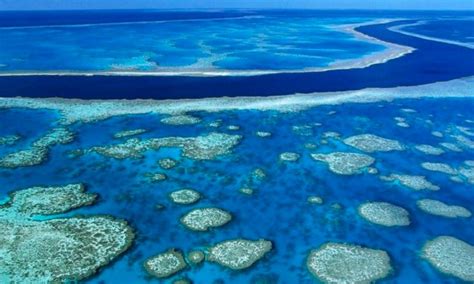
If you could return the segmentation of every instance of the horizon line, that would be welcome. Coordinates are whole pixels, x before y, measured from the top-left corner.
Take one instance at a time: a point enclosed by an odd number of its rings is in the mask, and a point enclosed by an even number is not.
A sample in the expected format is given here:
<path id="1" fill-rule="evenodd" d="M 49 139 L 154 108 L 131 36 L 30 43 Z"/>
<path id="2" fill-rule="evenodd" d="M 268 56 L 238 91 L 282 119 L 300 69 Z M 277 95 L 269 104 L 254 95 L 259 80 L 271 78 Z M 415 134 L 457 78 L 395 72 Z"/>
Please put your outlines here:
<path id="1" fill-rule="evenodd" d="M 287 10 L 302 11 L 413 11 L 440 12 L 444 11 L 448 12 L 452 11 L 459 12 L 474 12 L 474 7 L 471 9 L 429 9 L 421 8 L 423 9 L 403 8 L 241 8 L 234 8 L 228 7 L 230 8 L 90 8 L 54 9 L 0 9 L 0 12 L 32 12 L 39 11 L 37 12 L 54 11 L 128 11 L 198 11 L 233 11 L 237 10 L 254 11 L 276 10 L 283 11 Z"/>

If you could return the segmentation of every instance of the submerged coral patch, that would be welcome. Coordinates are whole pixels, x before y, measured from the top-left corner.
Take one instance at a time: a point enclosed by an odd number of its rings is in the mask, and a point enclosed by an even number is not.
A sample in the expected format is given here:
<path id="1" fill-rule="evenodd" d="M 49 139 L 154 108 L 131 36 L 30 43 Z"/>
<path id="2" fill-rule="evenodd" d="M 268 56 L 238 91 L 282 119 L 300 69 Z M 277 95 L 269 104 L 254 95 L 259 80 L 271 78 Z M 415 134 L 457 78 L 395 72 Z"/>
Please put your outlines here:
<path id="1" fill-rule="evenodd" d="M 45 215 L 60 213 L 91 203 L 95 199 L 95 195 L 84 193 L 81 185 L 70 185 L 62 187 L 35 187 L 19 191 L 12 194 L 9 202 L 0 207 L 0 224 L 2 231 L 0 238 L 0 268 L 3 281 L 10 283 L 53 283 L 76 282 L 91 276 L 101 268 L 129 248 L 134 238 L 134 233 L 126 222 L 105 216 L 77 217 L 61 219 L 52 219 L 44 221 L 35 221 L 32 215 L 40 214 Z"/>
<path id="2" fill-rule="evenodd" d="M 58 144 L 66 144 L 72 142 L 74 138 L 74 134 L 68 130 L 64 128 L 55 128 L 42 137 L 35 141 L 29 149 L 22 150 L 12 153 L 0 158 L 0 167 L 11 168 L 25 167 L 38 165 L 44 162 L 48 157 L 48 153 L 50 148 Z"/>
<path id="3" fill-rule="evenodd" d="M 256 134 L 259 137 L 264 138 L 271 137 L 272 135 L 272 133 L 271 132 L 261 131 L 257 131 Z"/>
<path id="4" fill-rule="evenodd" d="M 181 252 L 173 249 L 166 252 L 157 255 L 150 258 L 145 261 L 144 266 L 148 273 L 158 278 L 167 278 L 173 275 L 186 268 L 187 265 Z"/>
<path id="5" fill-rule="evenodd" d="M 312 274 L 323 282 L 328 283 L 371 283 L 384 278 L 388 276 L 392 270 L 390 262 L 390 258 L 385 251 L 372 249 L 354 245 L 335 243 L 326 243 L 318 249 L 311 252 L 307 260 L 307 268 Z"/>
<path id="6" fill-rule="evenodd" d="M 168 169 L 174 168 L 178 163 L 176 160 L 169 158 L 163 158 L 165 159 L 160 159 L 158 162 L 159 166 L 163 169 L 167 170 Z"/>
<path id="7" fill-rule="evenodd" d="M 33 187 L 13 192 L 10 196 L 10 206 L 20 213 L 28 215 L 49 215 L 67 212 L 72 209 L 92 204 L 96 200 L 97 196 L 96 194 L 86 193 L 83 184 L 71 184 L 69 185 L 54 187 Z"/>
<path id="8" fill-rule="evenodd" d="M 324 162 L 328 164 L 331 171 L 337 174 L 344 175 L 352 175 L 362 173 L 363 169 L 367 168 L 375 162 L 375 159 L 369 156 L 364 154 L 343 152 L 336 152 L 328 154 L 311 154 L 311 157 L 315 160 Z"/>
<path id="9" fill-rule="evenodd" d="M 205 257 L 204 253 L 202 251 L 198 250 L 194 250 L 190 252 L 189 252 L 187 256 L 188 261 L 192 263 L 193 264 L 199 264 L 204 261 Z"/>
<path id="10" fill-rule="evenodd" d="M 195 231 L 208 231 L 209 229 L 219 227 L 224 225 L 231 221 L 232 215 L 226 211 L 218 208 L 199 208 L 191 211 L 183 216 L 180 220 L 183 225 L 189 229 Z"/>
<path id="11" fill-rule="evenodd" d="M 417 206 L 422 210 L 427 213 L 435 215 L 440 216 L 451 218 L 463 217 L 467 218 L 472 216 L 471 212 L 467 209 L 461 206 L 449 205 L 437 200 L 427 199 L 423 199 L 418 201 L 417 202 Z"/>
<path id="12" fill-rule="evenodd" d="M 439 236 L 425 244 L 422 250 L 422 257 L 431 263 L 435 268 L 444 273 L 452 275 L 465 281 L 474 282 L 474 246 L 470 245 L 470 244 L 456 238 L 449 236 Z"/>
<path id="13" fill-rule="evenodd" d="M 416 149 L 421 152 L 428 155 L 440 155 L 442 154 L 446 152 L 443 149 L 439 148 L 429 145 L 416 145 L 415 148 Z"/>
<path id="14" fill-rule="evenodd" d="M 362 134 L 343 139 L 344 143 L 348 145 L 358 149 L 362 151 L 370 153 L 377 152 L 400 151 L 405 149 L 398 141 L 381 137 L 371 134 Z"/>
<path id="15" fill-rule="evenodd" d="M 213 132 L 204 136 L 190 137 L 172 137 L 156 138 L 145 140 L 135 139 L 130 139 L 123 143 L 106 146 L 93 147 L 86 152 L 95 152 L 102 155 L 116 159 L 137 158 L 142 158 L 147 150 L 157 150 L 163 147 L 176 147 L 182 149 L 182 155 L 189 158 L 199 160 L 211 160 L 216 158 L 221 155 L 229 154 L 232 148 L 238 144 L 242 137 L 239 135 L 232 135 L 221 133 L 217 133 Z"/>
<path id="16" fill-rule="evenodd" d="M 201 197 L 200 193 L 192 189 L 183 189 L 181 190 L 175 191 L 169 194 L 169 197 L 174 203 L 186 205 L 191 204 L 198 202 Z"/>
<path id="17" fill-rule="evenodd" d="M 368 221 L 376 224 L 390 227 L 393 226 L 407 226 L 410 224 L 410 220 L 408 211 L 401 207 L 385 202 L 368 202 L 370 203 L 365 203 L 358 207 L 358 211 L 361 216 Z"/>
<path id="18" fill-rule="evenodd" d="M 114 134 L 114 138 L 118 138 L 117 139 L 133 136 L 135 136 L 147 132 L 147 130 L 145 129 L 135 129 L 131 130 L 127 130 L 118 132 Z"/>
<path id="19" fill-rule="evenodd" d="M 425 162 L 421 164 L 422 167 L 427 170 L 432 171 L 444 173 L 450 175 L 456 175 L 457 173 L 457 171 L 455 169 L 448 165 L 443 163 L 437 163 Z"/>
<path id="20" fill-rule="evenodd" d="M 414 190 L 423 190 L 425 189 L 434 191 L 439 190 L 439 186 L 435 185 L 430 182 L 424 176 L 406 175 L 396 174 L 392 174 L 389 176 L 382 176 L 381 178 L 382 180 L 398 182 L 404 186 Z"/>
<path id="21" fill-rule="evenodd" d="M 267 254 L 272 248 L 272 242 L 265 240 L 259 240 L 255 241 L 243 239 L 237 239 L 233 240 L 230 240 L 219 243 L 209 249 L 208 260 L 212 262 L 215 262 L 221 265 L 234 270 L 239 270 L 248 268 Z"/>
<path id="22" fill-rule="evenodd" d="M 161 122 L 165 124 L 174 125 L 188 125 L 197 124 L 201 122 L 201 119 L 198 118 L 190 115 L 182 114 L 184 115 L 177 115 L 171 116 L 161 119 Z"/>
<path id="23" fill-rule="evenodd" d="M 462 152 L 462 149 L 455 144 L 446 142 L 442 142 L 444 143 L 440 143 L 439 145 L 447 149 L 448 150 L 455 152 Z"/>
<path id="24" fill-rule="evenodd" d="M 283 152 L 285 153 L 281 153 L 279 157 L 280 159 L 280 161 L 291 162 L 296 162 L 300 157 L 301 156 L 297 153 L 289 152 Z"/>
<path id="25" fill-rule="evenodd" d="M 17 141 L 21 139 L 21 137 L 17 135 L 7 135 L 9 136 L 4 136 L 0 137 L 0 146 L 7 145 L 12 145 L 16 143 Z"/>
<path id="26" fill-rule="evenodd" d="M 147 177 L 148 178 L 150 182 L 159 182 L 164 181 L 168 178 L 167 177 L 165 174 L 161 173 L 145 173 L 145 177 Z"/>

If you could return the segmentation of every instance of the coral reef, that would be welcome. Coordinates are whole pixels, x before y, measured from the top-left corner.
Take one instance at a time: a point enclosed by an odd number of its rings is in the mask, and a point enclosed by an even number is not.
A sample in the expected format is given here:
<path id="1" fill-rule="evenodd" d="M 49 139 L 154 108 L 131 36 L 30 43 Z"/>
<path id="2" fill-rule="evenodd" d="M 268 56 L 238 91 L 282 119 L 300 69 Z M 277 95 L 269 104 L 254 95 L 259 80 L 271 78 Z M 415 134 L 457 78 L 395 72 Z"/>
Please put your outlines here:
<path id="1" fill-rule="evenodd" d="M 425 162 L 421 164 L 422 167 L 427 170 L 432 171 L 444 173 L 450 175 L 456 175 L 457 173 L 457 171 L 447 164 L 441 163 L 437 163 Z"/>
<path id="2" fill-rule="evenodd" d="M 105 146 L 93 147 L 85 152 L 95 152 L 102 155 L 116 159 L 137 158 L 142 158 L 147 150 L 157 150 L 163 147 L 176 147 L 182 149 L 182 155 L 189 158 L 199 160 L 210 160 L 215 159 L 219 156 L 229 154 L 232 148 L 238 144 L 242 137 L 238 135 L 232 135 L 214 132 L 204 136 L 190 137 L 169 137 L 149 139 L 148 140 L 130 139 L 120 144 Z"/>
<path id="3" fill-rule="evenodd" d="M 73 141 L 74 137 L 73 133 L 68 130 L 64 128 L 55 128 L 42 137 L 35 141 L 29 149 L 21 150 L 17 152 L 12 153 L 0 158 L 0 167 L 11 168 L 25 167 L 38 165 L 42 163 L 47 160 L 50 148 L 58 144 L 65 144 L 69 143 Z"/>
<path id="4" fill-rule="evenodd" d="M 371 134 L 361 134 L 344 139 L 343 142 L 346 144 L 362 151 L 370 153 L 377 152 L 399 151 L 404 150 L 403 145 L 397 141 L 381 137 Z"/>
<path id="5" fill-rule="evenodd" d="M 193 264 L 199 264 L 203 262 L 205 258 L 205 256 L 203 252 L 199 250 L 194 250 L 190 252 L 189 252 L 187 256 L 188 261 L 192 263 Z"/>
<path id="6" fill-rule="evenodd" d="M 435 268 L 444 273 L 452 275 L 465 281 L 474 282 L 474 246 L 456 238 L 449 236 L 439 236 L 425 244 L 422 250 L 422 257 L 431 263 Z"/>
<path id="7" fill-rule="evenodd" d="M 446 152 L 443 149 L 439 148 L 429 145 L 416 145 L 415 148 L 416 149 L 421 152 L 428 155 L 440 155 L 442 154 Z"/>
<path id="8" fill-rule="evenodd" d="M 169 197 L 174 203 L 179 204 L 186 205 L 193 204 L 199 201 L 201 197 L 200 193 L 192 189 L 180 189 L 182 190 L 175 191 L 169 194 Z"/>
<path id="9" fill-rule="evenodd" d="M 300 155 L 296 153 L 290 152 L 283 152 L 285 153 L 281 153 L 279 157 L 280 161 L 291 162 L 296 162 L 300 157 Z"/>
<path id="10" fill-rule="evenodd" d="M 407 226 L 410 224 L 410 220 L 408 211 L 401 207 L 385 202 L 370 202 L 359 205 L 358 212 L 362 217 L 368 221 L 379 225 L 391 227 L 392 226 Z"/>
<path id="11" fill-rule="evenodd" d="M 463 207 L 454 205 L 449 205 L 437 200 L 427 199 L 424 199 L 417 201 L 417 206 L 422 210 L 427 213 L 435 215 L 440 216 L 451 218 L 463 217 L 466 218 L 471 217 L 471 212 L 467 209 Z"/>
<path id="12" fill-rule="evenodd" d="M 195 231 L 208 231 L 209 229 L 219 227 L 224 225 L 231 221 L 232 215 L 226 211 L 218 208 L 199 208 L 191 211 L 183 216 L 180 220 L 183 225 L 189 229 Z"/>
<path id="13" fill-rule="evenodd" d="M 146 260 L 144 266 L 147 272 L 152 275 L 158 278 L 167 278 L 173 275 L 186 268 L 187 266 L 182 253 L 174 249 L 172 249 L 166 252 L 161 253 Z"/>
<path id="14" fill-rule="evenodd" d="M 169 158 L 163 158 L 165 159 L 160 159 L 158 162 L 159 166 L 163 169 L 167 170 L 168 169 L 174 168 L 178 163 L 176 160 Z"/>
<path id="15" fill-rule="evenodd" d="M 54 187 L 33 187 L 13 192 L 10 196 L 9 206 L 15 209 L 16 212 L 28 215 L 49 215 L 63 213 L 76 208 L 92 204 L 96 199 L 98 195 L 86 192 L 83 184 L 71 184 L 69 185 Z"/>
<path id="16" fill-rule="evenodd" d="M 190 125 L 197 124 L 201 122 L 201 119 L 198 118 L 190 115 L 182 114 L 184 115 L 175 115 L 163 118 L 161 121 L 163 124 L 176 125 Z"/>
<path id="17" fill-rule="evenodd" d="M 17 135 L 7 135 L 9 136 L 4 136 L 0 137 L 0 146 L 7 145 L 12 145 L 16 143 L 17 141 L 21 139 L 21 137 Z"/>
<path id="18" fill-rule="evenodd" d="M 342 152 L 335 152 L 328 154 L 311 154 L 311 157 L 315 160 L 324 162 L 328 164 L 331 171 L 337 174 L 344 175 L 352 175 L 362 173 L 363 169 L 366 168 L 374 163 L 375 159 L 367 155 L 363 154 Z"/>
<path id="19" fill-rule="evenodd" d="M 134 129 L 132 130 L 127 130 L 118 132 L 113 135 L 113 137 L 117 139 L 124 138 L 137 135 L 142 134 L 148 131 L 145 129 Z"/>
<path id="20" fill-rule="evenodd" d="M 209 249 L 208 261 L 215 262 L 221 265 L 234 270 L 239 270 L 248 268 L 267 254 L 272 248 L 272 242 L 265 240 L 259 240 L 255 241 L 243 239 L 236 239 L 234 240 L 228 240 L 217 244 Z"/>
<path id="21" fill-rule="evenodd" d="M 372 283 L 388 276 L 392 270 L 390 262 L 390 258 L 386 252 L 381 250 L 376 250 L 355 245 L 335 243 L 326 243 L 318 249 L 311 252 L 307 260 L 307 266 L 309 271 L 316 277 L 325 283 Z"/>
<path id="22" fill-rule="evenodd" d="M 12 193 L 10 201 L 0 207 L 0 224 L 2 231 L 0 238 L 0 251 L 2 255 L 0 259 L 1 272 L 3 281 L 10 283 L 53 283 L 76 282 L 91 276 L 119 255 L 129 248 L 134 238 L 134 233 L 126 222 L 106 216 L 74 217 L 61 219 L 49 219 L 45 221 L 35 221 L 32 215 L 61 213 L 90 203 L 95 199 L 95 195 L 84 193 L 82 185 L 69 185 L 62 187 L 34 187 Z"/>
<path id="23" fill-rule="evenodd" d="M 404 186 L 417 191 L 420 190 L 425 190 L 425 189 L 434 191 L 439 190 L 439 186 L 435 185 L 430 182 L 423 176 L 404 175 L 398 174 L 392 174 L 389 176 L 381 176 L 381 179 L 387 181 L 394 181 L 399 183 L 403 185 Z"/>

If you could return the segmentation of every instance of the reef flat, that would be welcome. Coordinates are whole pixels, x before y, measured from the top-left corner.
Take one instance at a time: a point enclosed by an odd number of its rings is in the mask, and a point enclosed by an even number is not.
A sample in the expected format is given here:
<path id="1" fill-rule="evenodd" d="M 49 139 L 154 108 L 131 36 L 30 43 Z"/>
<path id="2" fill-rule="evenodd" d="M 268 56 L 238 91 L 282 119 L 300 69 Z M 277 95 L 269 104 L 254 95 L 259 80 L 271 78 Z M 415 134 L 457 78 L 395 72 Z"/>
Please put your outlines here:
<path id="1" fill-rule="evenodd" d="M 472 213 L 467 209 L 463 207 L 454 205 L 449 205 L 437 200 L 425 199 L 417 201 L 417 206 L 422 210 L 427 213 L 431 214 L 445 217 L 452 218 L 462 217 L 467 218 L 472 216 Z"/>
<path id="2" fill-rule="evenodd" d="M 109 157 L 117 159 L 138 158 L 142 158 L 145 152 L 149 150 L 157 150 L 162 147 L 177 147 L 183 149 L 183 155 L 190 158 L 200 160 L 205 160 L 214 159 L 218 156 L 228 154 L 233 147 L 239 143 L 241 136 L 237 135 L 232 135 L 221 133 L 211 133 L 205 136 L 191 137 L 169 137 L 144 140 L 140 140 L 136 138 L 130 139 L 123 143 L 107 146 L 98 146 L 84 151 L 85 153 L 94 152 Z"/>
<path id="3" fill-rule="evenodd" d="M 38 165 L 44 162 L 48 157 L 48 153 L 50 148 L 58 144 L 65 144 L 69 143 L 73 141 L 74 137 L 73 133 L 64 128 L 57 128 L 52 130 L 42 137 L 33 143 L 30 148 L 12 153 L 0 158 L 0 167 L 11 168 L 25 167 Z"/>
<path id="4" fill-rule="evenodd" d="M 214 262 L 231 269 L 236 270 L 240 270 L 245 269 L 253 265 L 257 261 L 265 256 L 272 248 L 272 244 L 270 241 L 260 240 L 255 241 L 243 239 L 238 239 L 221 242 L 210 248 L 208 258 L 209 261 Z"/>
<path id="5" fill-rule="evenodd" d="M 358 210 L 359 214 L 364 218 L 370 222 L 380 225 L 391 227 L 392 226 L 407 226 L 410 224 L 409 213 L 403 208 L 389 203 L 383 202 L 373 202 L 369 203 L 365 203 L 360 206 Z"/>
<path id="6" fill-rule="evenodd" d="M 232 215 L 226 211 L 218 208 L 199 208 L 191 211 L 185 215 L 180 219 L 181 223 L 189 229 L 195 231 L 207 231 L 212 228 L 216 228 L 224 225 L 231 221 Z"/>
<path id="7" fill-rule="evenodd" d="M 350 175 L 359 174 L 363 172 L 363 170 L 371 165 L 375 162 L 375 159 L 365 154 L 353 153 L 334 152 L 329 154 L 311 154 L 312 158 L 317 161 L 321 161 L 327 163 L 331 171 L 337 174 L 344 175 Z"/>
<path id="8" fill-rule="evenodd" d="M 0 223 L 3 229 L 0 239 L 0 251 L 2 255 L 0 259 L 0 269 L 2 281 L 13 283 L 58 283 L 81 280 L 91 276 L 129 248 L 134 238 L 134 233 L 126 222 L 107 216 L 76 217 L 52 219 L 45 221 L 35 221 L 32 215 L 43 214 L 47 215 L 61 213 L 89 204 L 94 201 L 96 195 L 85 193 L 82 185 L 74 184 L 61 187 L 34 187 L 12 193 L 9 202 L 0 207 Z"/>
<path id="9" fill-rule="evenodd" d="M 334 243 L 327 243 L 316 250 L 311 252 L 307 260 L 307 267 L 311 273 L 325 283 L 370 283 L 384 278 L 388 276 L 392 270 L 390 262 L 390 258 L 386 252 L 381 250 L 376 250 L 353 245 Z"/>
<path id="10" fill-rule="evenodd" d="M 474 281 L 474 246 L 456 238 L 449 236 L 440 236 L 428 242 L 424 245 L 422 252 L 422 257 L 429 261 L 432 265 L 442 272 L 453 275 L 465 281 Z"/>

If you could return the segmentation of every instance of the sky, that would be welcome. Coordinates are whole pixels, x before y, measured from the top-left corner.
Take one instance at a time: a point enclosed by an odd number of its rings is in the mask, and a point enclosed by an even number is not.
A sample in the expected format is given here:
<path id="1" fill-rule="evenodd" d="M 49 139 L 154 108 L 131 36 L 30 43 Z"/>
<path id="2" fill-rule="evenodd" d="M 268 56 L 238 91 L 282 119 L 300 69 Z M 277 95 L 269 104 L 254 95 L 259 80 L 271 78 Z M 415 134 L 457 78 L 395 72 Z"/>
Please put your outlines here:
<path id="1" fill-rule="evenodd" d="M 0 10 L 40 10 L 63 9 L 67 10 L 72 9 L 182 9 L 186 8 L 193 9 L 215 8 L 219 9 L 224 8 L 280 8 L 295 9 L 299 8 L 324 9 L 401 9 L 434 10 L 474 10 L 474 0 L 0 0 Z"/>

